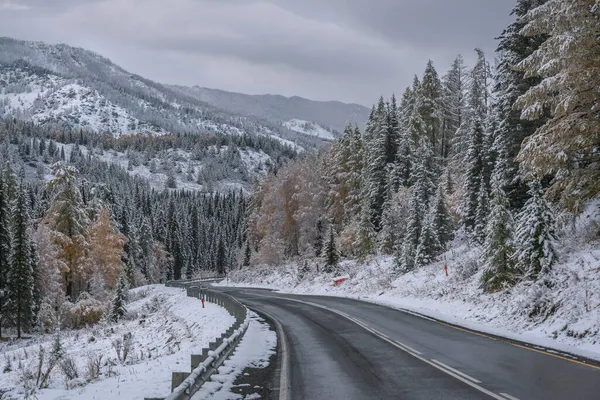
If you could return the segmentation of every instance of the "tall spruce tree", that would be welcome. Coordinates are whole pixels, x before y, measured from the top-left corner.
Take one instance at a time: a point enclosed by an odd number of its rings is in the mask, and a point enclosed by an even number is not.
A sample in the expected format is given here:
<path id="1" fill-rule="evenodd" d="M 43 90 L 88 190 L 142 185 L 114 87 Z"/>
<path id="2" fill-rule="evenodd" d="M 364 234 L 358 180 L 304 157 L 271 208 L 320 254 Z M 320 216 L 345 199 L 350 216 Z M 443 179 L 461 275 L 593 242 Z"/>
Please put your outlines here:
<path id="1" fill-rule="evenodd" d="M 31 264 L 33 259 L 31 253 L 32 243 L 28 232 L 29 220 L 29 211 L 27 193 L 22 183 L 12 214 L 12 251 L 11 268 L 8 277 L 8 286 L 9 312 L 15 322 L 17 333 L 17 337 L 21 338 L 22 331 L 30 328 L 33 319 L 34 299 L 34 265 Z"/>
<path id="2" fill-rule="evenodd" d="M 488 220 L 489 208 L 489 200 L 488 189 L 486 184 L 484 175 L 481 173 L 480 178 L 479 192 L 477 198 L 477 203 L 475 225 L 473 232 L 473 239 L 479 244 L 483 244 L 486 234 L 486 228 Z"/>
<path id="3" fill-rule="evenodd" d="M 435 208 L 431 207 L 429 211 L 425 217 L 419 239 L 419 243 L 416 249 L 415 258 L 415 266 L 417 267 L 426 265 L 430 263 L 441 253 L 442 249 L 439 239 L 439 232 L 436 228 L 434 223 L 435 219 Z"/>
<path id="4" fill-rule="evenodd" d="M 432 207 L 433 219 L 432 221 L 434 229 L 437 232 L 438 240 L 442 249 L 445 250 L 447 243 L 454 239 L 454 228 L 452 218 L 448 210 L 446 201 L 445 188 L 440 181 L 438 185 L 434 199 L 432 201 Z"/>
<path id="5" fill-rule="evenodd" d="M 113 297 L 111 305 L 111 319 L 116 322 L 123 318 L 127 312 L 126 303 L 127 305 L 129 285 L 127 276 L 125 274 L 121 274 L 117 283 Z"/>
<path id="6" fill-rule="evenodd" d="M 475 118 L 472 122 L 468 135 L 468 148 L 466 152 L 464 161 L 465 167 L 464 190 L 464 198 L 462 206 L 462 224 L 467 232 L 473 232 L 476 226 L 477 220 L 477 214 L 478 198 L 485 166 L 484 132 L 482 122 L 479 118 Z"/>
<path id="7" fill-rule="evenodd" d="M 525 277 L 531 279 L 536 280 L 548 274 L 557 260 L 557 253 L 555 247 L 556 238 L 555 233 L 555 217 L 552 209 L 544 197 L 541 184 L 535 180 L 530 182 L 529 200 L 528 200 L 518 216 L 518 223 L 516 233 L 517 259 Z"/>
<path id="8" fill-rule="evenodd" d="M 600 94 L 600 70 L 599 31 L 600 5 L 597 0 L 550 0 L 530 11 L 523 17 L 526 24 L 520 32 L 523 36 L 532 37 L 546 36 L 546 40 L 533 52 L 518 64 L 516 68 L 525 73 L 525 78 L 538 77 L 542 80 L 517 99 L 515 106 L 522 110 L 521 119 L 534 120 L 545 117 L 548 109 L 550 118 L 525 140 L 517 157 L 522 169 L 538 178 L 549 175 L 554 178 L 546 193 L 549 197 L 561 201 L 563 205 L 577 213 L 582 211 L 584 202 L 600 194 L 600 120 L 599 116 Z"/>
<path id="9" fill-rule="evenodd" d="M 482 258 L 483 270 L 481 281 L 483 289 L 488 292 L 496 291 L 515 281 L 514 266 L 514 223 L 510 209 L 510 203 L 503 189 L 502 173 L 500 163 L 498 163 L 492 179 L 492 188 L 490 208 L 490 213 L 486 227 Z"/>
<path id="10" fill-rule="evenodd" d="M 340 256 L 338 252 L 335 240 L 335 236 L 333 227 L 331 224 L 330 228 L 329 237 L 326 244 L 325 251 L 325 271 L 330 273 L 336 271 L 339 261 Z"/>
<path id="11" fill-rule="evenodd" d="M 495 84 L 493 90 L 496 101 L 494 105 L 499 121 L 498 126 L 494 133 L 495 137 L 494 149 L 496 153 L 505 152 L 507 161 L 502 178 L 506 183 L 506 192 L 513 210 L 521 209 L 527 199 L 528 186 L 519 173 L 519 166 L 515 159 L 525 138 L 529 137 L 541 126 L 547 121 L 546 117 L 531 121 L 521 119 L 521 111 L 514 107 L 518 98 L 540 82 L 540 78 L 536 76 L 525 77 L 524 72 L 516 70 L 516 66 L 538 49 L 546 39 L 545 35 L 525 36 L 521 32 L 526 23 L 524 18 L 527 13 L 548 0 L 518 0 L 512 12 L 515 21 L 506 28 L 498 38 L 497 55 L 497 62 L 494 80 Z"/>
<path id="12" fill-rule="evenodd" d="M 424 124 L 424 132 L 431 143 L 435 156 L 441 156 L 442 152 L 440 144 L 442 132 L 442 121 L 443 117 L 442 100 L 443 91 L 441 82 L 431 60 L 429 60 L 423 77 L 421 83 L 421 88 L 422 100 L 419 111 Z"/>
<path id="13" fill-rule="evenodd" d="M 442 159 L 448 159 L 454 154 L 456 148 L 460 149 L 462 144 L 459 130 L 463 125 L 465 117 L 465 112 L 466 102 L 465 95 L 467 74 L 463 57 L 459 55 L 454 61 L 450 69 L 443 79 L 443 123 L 441 143 L 440 142 Z"/>
<path id="14" fill-rule="evenodd" d="M 324 241 L 324 230 L 323 221 L 320 217 L 317 221 L 315 231 L 316 229 L 316 232 L 314 241 L 313 246 L 314 252 L 316 257 L 320 257 L 322 253 L 323 249 Z"/>
<path id="15" fill-rule="evenodd" d="M 11 246 L 10 223 L 10 208 L 7 190 L 3 178 L 2 173 L 0 173 L 0 338 L 2 333 L 1 329 L 4 318 L 3 317 L 4 304 L 6 303 L 8 284 L 7 286 L 9 272 L 11 265 Z"/>

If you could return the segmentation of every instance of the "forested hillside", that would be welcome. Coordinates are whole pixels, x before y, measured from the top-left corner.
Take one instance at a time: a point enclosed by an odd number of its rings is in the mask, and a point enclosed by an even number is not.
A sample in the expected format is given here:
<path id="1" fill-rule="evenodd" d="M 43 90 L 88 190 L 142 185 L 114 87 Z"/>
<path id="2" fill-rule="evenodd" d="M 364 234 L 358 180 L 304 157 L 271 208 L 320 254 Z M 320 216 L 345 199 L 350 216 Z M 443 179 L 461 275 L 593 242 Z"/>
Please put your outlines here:
<path id="1" fill-rule="evenodd" d="M 267 177 L 251 197 L 246 264 L 279 264 L 299 257 L 320 257 L 329 271 L 336 271 L 339 256 L 364 260 L 376 255 L 394 255 L 397 275 L 423 268 L 453 246 L 465 241 L 482 252 L 469 276 L 477 276 L 481 288 L 488 292 L 504 290 L 524 281 L 541 282 L 551 287 L 555 282 L 547 278 L 559 260 L 558 240 L 571 232 L 582 212 L 600 193 L 600 55 L 598 37 L 599 5 L 594 0 L 519 0 L 514 10 L 515 22 L 505 29 L 498 39 L 497 62 L 493 67 L 482 50 L 476 50 L 476 63 L 469 67 L 459 55 L 448 72 L 440 75 L 431 60 L 399 98 L 381 99 L 373 107 L 364 132 L 351 125 L 329 150 L 308 156 Z"/>
<path id="2" fill-rule="evenodd" d="M 215 135 L 211 136 L 179 135 L 152 137 L 137 136 L 117 138 L 84 132 L 42 127 L 13 120 L 0 120 L 0 166 L 0 272 L 2 296 L 2 326 L 20 335 L 35 328 L 82 327 L 98 321 L 105 313 L 118 312 L 119 284 L 131 287 L 206 274 L 223 273 L 238 264 L 238 254 L 244 242 L 246 198 L 241 189 L 214 193 L 203 181 L 203 190 L 193 191 L 168 187 L 152 188 L 146 178 L 132 175 L 127 167 L 107 162 L 104 155 L 117 151 L 128 154 L 130 164 L 142 165 L 163 160 L 156 168 L 171 168 L 172 158 L 164 156 L 167 150 L 192 153 L 201 159 L 218 160 L 217 151 L 235 158 L 254 149 L 270 153 L 270 168 L 275 169 L 295 152 L 271 139 L 241 136 Z M 219 174 L 219 162 L 210 161 L 205 171 L 182 171 L 181 175 L 192 174 L 193 179 L 210 179 L 209 174 Z M 179 177 L 175 170 L 169 170 L 171 184 L 177 187 Z"/>

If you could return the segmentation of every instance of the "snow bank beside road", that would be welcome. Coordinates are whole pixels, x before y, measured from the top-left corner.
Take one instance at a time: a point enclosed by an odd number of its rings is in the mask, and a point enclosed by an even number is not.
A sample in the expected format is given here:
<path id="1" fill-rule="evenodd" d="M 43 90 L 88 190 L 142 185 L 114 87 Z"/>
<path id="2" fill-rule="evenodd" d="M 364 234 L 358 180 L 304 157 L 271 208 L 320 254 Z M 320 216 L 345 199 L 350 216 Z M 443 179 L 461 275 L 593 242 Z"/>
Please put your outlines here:
<path id="1" fill-rule="evenodd" d="M 396 274 L 393 257 L 377 257 L 362 265 L 354 261 L 342 262 L 339 274 L 348 274 L 351 279 L 334 287 L 334 276 L 316 272 L 315 266 L 300 279 L 296 264 L 277 267 L 251 267 L 230 273 L 230 285 L 274 289 L 289 293 L 351 297 L 412 311 L 468 328 L 600 360 L 600 249 L 600 242 L 583 239 L 586 233 L 584 228 L 579 234 L 562 241 L 560 249 L 560 263 L 555 266 L 549 277 L 550 285 L 525 281 L 512 288 L 493 294 L 485 294 L 480 287 L 481 272 L 478 268 L 479 250 L 460 243 L 437 262 L 403 275 Z M 444 272 L 444 264 L 449 266 L 449 277 Z"/>
<path id="2" fill-rule="evenodd" d="M 74 359 L 79 375 L 78 379 L 68 381 L 58 367 L 54 371 L 49 388 L 40 390 L 35 394 L 38 399 L 141 399 L 145 397 L 164 396 L 170 392 L 172 371 L 190 371 L 190 353 L 198 353 L 232 324 L 235 320 L 225 309 L 210 303 L 202 310 L 200 300 L 186 296 L 184 289 L 168 288 L 161 285 L 151 285 L 130 291 L 130 296 L 136 300 L 127 305 L 130 318 L 117 324 L 107 323 L 88 329 L 61 333 L 61 340 L 67 355 Z M 37 366 L 39 344 L 43 345 L 48 353 L 54 337 L 49 335 L 11 344 L 2 344 L 0 363 L 12 358 L 13 372 L 0 374 L 0 389 L 6 390 L 15 398 L 23 398 L 23 373 Z M 113 342 L 129 333 L 133 336 L 133 347 L 125 363 L 118 361 Z M 90 379 L 87 373 L 87 361 L 90 355 L 102 355 L 101 375 L 96 379 Z"/>
<path id="3" fill-rule="evenodd" d="M 217 400 L 225 400 L 247 398 L 262 398 L 256 393 L 251 393 L 245 397 L 242 395 L 235 393 L 237 388 L 234 384 L 237 377 L 247 368 L 266 368 L 269 364 L 270 357 L 275 354 L 275 350 L 277 345 L 277 336 L 275 331 L 270 330 L 269 324 L 267 323 L 255 313 L 250 311 L 250 323 L 247 331 L 235 350 L 228 360 L 220 367 L 218 373 L 212 376 L 210 381 L 205 383 L 199 391 L 194 395 L 193 400 L 200 400 L 206 399 Z M 244 388 L 253 392 L 258 387 Z M 249 386 L 249 384 L 244 384 L 244 386 Z"/>

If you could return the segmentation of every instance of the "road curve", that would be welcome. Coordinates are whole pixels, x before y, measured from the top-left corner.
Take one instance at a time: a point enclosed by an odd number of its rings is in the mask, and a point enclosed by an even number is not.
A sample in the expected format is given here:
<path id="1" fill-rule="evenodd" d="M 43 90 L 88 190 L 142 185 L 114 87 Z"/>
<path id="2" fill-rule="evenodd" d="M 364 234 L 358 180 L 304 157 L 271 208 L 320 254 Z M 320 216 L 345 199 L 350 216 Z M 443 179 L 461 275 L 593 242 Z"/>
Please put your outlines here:
<path id="1" fill-rule="evenodd" d="M 234 296 L 251 308 L 267 313 L 281 324 L 289 345 L 291 390 L 286 399 L 334 400 L 339 399 L 476 399 L 527 400 L 600 399 L 600 368 L 584 364 L 453 327 L 394 309 L 352 299 L 318 296 L 287 295 L 259 289 L 214 287 Z"/>

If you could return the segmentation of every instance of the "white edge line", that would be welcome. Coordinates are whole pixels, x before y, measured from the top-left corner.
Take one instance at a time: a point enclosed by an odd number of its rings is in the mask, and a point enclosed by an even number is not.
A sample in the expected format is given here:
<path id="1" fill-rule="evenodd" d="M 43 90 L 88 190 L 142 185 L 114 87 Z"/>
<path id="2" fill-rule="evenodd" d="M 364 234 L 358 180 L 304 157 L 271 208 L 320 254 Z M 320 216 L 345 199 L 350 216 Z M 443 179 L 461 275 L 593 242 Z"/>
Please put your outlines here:
<path id="1" fill-rule="evenodd" d="M 445 368 L 470 380 L 476 383 L 480 383 L 482 382 L 460 371 L 441 362 L 437 360 L 433 359 L 431 359 L 431 361 Z"/>
<path id="2" fill-rule="evenodd" d="M 506 393 L 501 393 L 499 394 L 505 397 L 510 400 L 519 400 L 519 399 Z"/>
<path id="3" fill-rule="evenodd" d="M 275 298 L 302 303 L 308 305 L 319 308 L 324 309 L 337 314 L 357 324 L 387 342 L 402 350 L 416 358 L 424 362 L 464 383 L 497 400 L 506 400 L 506 398 L 502 397 L 495 393 L 490 391 L 479 385 L 447 369 L 443 368 L 435 363 L 407 349 L 402 345 L 384 337 L 381 333 L 374 329 L 368 327 L 362 323 L 360 323 L 355 319 L 348 316 L 343 313 L 331 308 L 317 304 L 300 300 L 275 296 L 270 297 Z"/>

